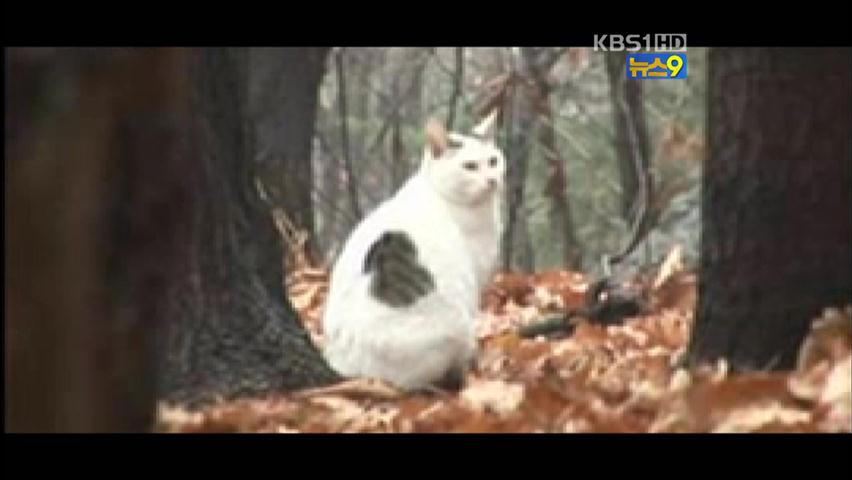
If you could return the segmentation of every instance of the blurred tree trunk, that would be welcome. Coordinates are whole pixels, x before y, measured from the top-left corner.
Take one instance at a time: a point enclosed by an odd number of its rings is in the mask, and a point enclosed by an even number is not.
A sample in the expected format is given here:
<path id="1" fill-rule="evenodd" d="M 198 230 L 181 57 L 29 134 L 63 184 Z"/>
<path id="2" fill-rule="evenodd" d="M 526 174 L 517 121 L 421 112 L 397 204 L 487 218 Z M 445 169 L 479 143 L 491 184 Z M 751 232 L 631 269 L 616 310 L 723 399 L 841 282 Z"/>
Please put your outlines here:
<path id="1" fill-rule="evenodd" d="M 313 153 L 315 162 L 319 170 L 317 178 L 314 186 L 315 190 L 313 194 L 317 235 L 317 245 L 321 252 L 326 253 L 331 244 L 335 243 L 335 238 L 338 234 L 335 226 L 340 222 L 339 213 L 348 211 L 346 201 L 340 201 L 341 175 L 342 170 L 339 159 L 331 152 L 327 141 L 323 139 L 319 124 L 317 128 L 318 150 Z"/>
<path id="2" fill-rule="evenodd" d="M 552 202 L 548 213 L 551 229 L 561 237 L 562 265 L 570 269 L 577 269 L 581 266 L 582 252 L 574 234 L 574 226 L 572 218 L 570 205 L 567 194 L 567 176 L 565 170 L 565 162 L 559 152 L 554 131 L 554 119 L 549 95 L 542 99 L 543 103 L 539 131 L 539 139 L 548 168 L 547 179 L 544 188 L 544 193 Z"/>
<path id="3" fill-rule="evenodd" d="M 193 53 L 190 78 L 197 94 L 194 99 L 193 157 L 197 159 L 197 171 L 188 182 L 193 196 L 192 216 L 187 219 L 181 242 L 184 247 L 180 273 L 171 280 L 163 341 L 162 394 L 166 399 L 194 404 L 220 397 L 252 396 L 327 383 L 338 378 L 322 359 L 283 292 L 283 248 L 281 236 L 276 232 L 268 206 L 263 204 L 254 185 L 255 163 L 245 156 L 245 131 L 240 126 L 246 113 L 245 49 L 204 49 Z M 323 63 L 312 49 L 294 49 L 281 52 L 288 63 L 282 64 L 286 96 L 301 99 L 284 102 L 292 104 L 283 119 L 281 135 L 300 145 L 310 145 L 314 112 L 307 112 L 308 98 L 316 98 L 319 80 L 310 65 Z M 281 170 L 283 185 L 289 185 L 297 169 Z M 293 190 L 284 190 L 289 208 L 297 208 L 288 198 Z M 309 147 L 299 162 L 311 158 Z M 307 138 L 296 138 L 291 128 Z M 287 149 L 284 156 L 295 151 Z"/>
<path id="4" fill-rule="evenodd" d="M 540 146 L 547 165 L 547 177 L 543 192 L 550 200 L 551 205 L 548 213 L 551 229 L 555 236 L 560 237 L 557 241 L 561 248 L 562 265 L 575 270 L 581 266 L 582 252 L 574 234 L 574 227 L 567 192 L 567 178 L 564 159 L 560 155 L 555 135 L 555 120 L 552 109 L 551 88 L 547 76 L 551 66 L 545 54 L 552 51 L 548 49 L 536 49 L 524 48 L 528 70 L 533 84 L 537 91 L 535 105 L 538 116 L 538 131 Z"/>
<path id="5" fill-rule="evenodd" d="M 635 248 L 647 235 L 657 220 L 657 213 L 653 207 L 654 187 L 651 164 L 647 125 L 644 109 L 643 81 L 627 81 L 626 72 L 627 52 L 609 52 L 605 57 L 615 129 L 615 148 L 621 185 L 622 215 L 628 227 L 628 236 L 622 247 L 611 256 L 611 261 L 616 264 L 632 253 Z M 648 256 L 652 254 L 650 241 L 645 251 Z"/>
<path id="6" fill-rule="evenodd" d="M 348 177 L 354 180 L 347 183 L 347 189 L 349 196 L 350 207 L 356 218 L 361 218 L 363 214 L 361 209 L 357 191 L 357 183 L 354 179 L 354 173 L 352 165 L 352 154 L 349 139 L 347 88 L 345 62 L 345 49 L 341 48 L 336 57 L 336 67 L 338 94 L 338 105 L 340 117 L 341 147 L 341 154 Z M 336 198 L 332 196 L 331 199 Z"/>
<path id="7" fill-rule="evenodd" d="M 648 187 L 652 187 L 650 168 L 650 155 L 647 126 L 644 112 L 643 81 L 626 81 L 626 52 L 610 52 L 605 55 L 615 129 L 615 142 L 622 192 L 622 215 L 628 224 L 632 223 L 640 212 L 635 211 L 640 188 L 640 181 L 644 181 Z M 641 171 L 636 171 L 638 165 Z"/>
<path id="8" fill-rule="evenodd" d="M 409 70 L 410 78 L 403 76 L 403 84 L 410 85 L 408 92 L 408 97 L 402 109 L 402 115 L 403 123 L 412 124 L 422 127 L 425 123 L 423 110 L 424 88 L 424 75 L 427 61 L 423 60 L 417 60 L 416 68 Z M 418 49 L 413 51 L 413 58 L 428 58 L 428 54 L 426 49 Z"/>
<path id="9" fill-rule="evenodd" d="M 338 234 L 336 227 L 339 221 L 338 214 L 341 210 L 346 213 L 349 202 L 344 194 L 341 199 L 342 173 L 346 171 L 345 165 L 351 164 L 351 150 L 349 146 L 349 131 L 346 74 L 346 50 L 340 47 L 334 55 L 335 86 L 338 91 L 334 104 L 329 106 L 328 111 L 323 112 L 323 105 L 318 105 L 317 123 L 315 130 L 315 136 L 317 151 L 313 152 L 315 166 L 318 170 L 313 187 L 312 196 L 315 213 L 316 243 L 319 253 L 325 256 L 336 241 Z M 341 154 L 336 154 L 327 137 L 340 138 Z M 351 192 L 353 197 L 358 192 Z"/>
<path id="10" fill-rule="evenodd" d="M 405 153 L 402 135 L 403 127 L 406 121 L 416 121 L 419 127 L 425 123 L 422 114 L 423 75 L 430 54 L 427 49 L 411 49 L 405 48 L 391 53 L 392 65 L 389 71 L 390 79 L 390 94 L 383 113 L 383 120 L 387 124 L 390 131 L 390 138 L 387 144 L 385 159 L 389 162 L 390 180 L 388 193 L 393 195 L 412 173 L 411 160 Z M 415 160 L 419 162 L 419 157 Z"/>
<path id="11" fill-rule="evenodd" d="M 429 49 L 390 48 L 386 50 L 384 62 L 385 67 L 381 69 L 381 82 L 382 87 L 379 91 L 379 103 L 378 114 L 381 127 L 368 148 L 367 154 L 371 167 L 371 173 L 382 180 L 382 190 L 386 193 L 380 198 L 372 198 L 376 204 L 394 193 L 411 173 L 412 169 L 409 159 L 403 154 L 402 161 L 397 161 L 398 150 L 402 144 L 401 127 L 405 118 L 421 114 L 422 78 L 431 54 Z M 365 178 L 361 183 L 367 186 L 367 192 L 371 189 L 376 190 L 370 183 L 369 178 Z M 372 157 L 379 157 L 378 163 Z M 395 134 L 399 140 L 394 139 Z"/>
<path id="12" fill-rule="evenodd" d="M 457 111 L 457 104 L 462 94 L 462 90 L 464 83 L 464 47 L 455 47 L 454 52 L 454 64 L 455 66 L 453 78 L 453 88 L 449 103 L 446 124 L 447 130 L 453 130 Z"/>
<path id="13" fill-rule="evenodd" d="M 326 58 L 330 49 L 326 47 L 311 48 L 277 47 L 277 48 L 251 48 L 252 100 L 251 118 L 255 121 L 258 148 L 256 158 L 259 164 L 258 174 L 274 205 L 284 209 L 298 227 L 307 230 L 310 235 L 310 248 L 316 253 L 314 222 L 314 210 L 312 201 L 313 171 L 311 153 L 317 105 L 317 91 L 325 71 Z M 296 123 L 289 119 L 299 119 Z"/>
<path id="14" fill-rule="evenodd" d="M 529 238 L 529 228 L 524 210 L 524 195 L 530 146 L 528 138 L 534 124 L 533 110 L 530 104 L 530 96 L 520 87 L 513 85 L 507 99 L 508 107 L 505 115 L 507 132 L 506 167 L 507 215 L 502 241 L 503 251 L 503 266 L 505 270 L 519 269 L 528 273 L 534 269 L 534 261 Z"/>
<path id="15" fill-rule="evenodd" d="M 186 92 L 183 51 L 174 49 L 33 49 L 6 49 L 6 177 L 5 352 L 6 430 L 14 432 L 111 432 L 146 431 L 152 427 L 155 411 L 155 334 L 163 302 L 180 255 L 175 241 L 189 210 L 185 182 L 196 174 L 190 158 L 180 155 L 182 126 L 186 117 Z"/>
<path id="16" fill-rule="evenodd" d="M 567 193 L 567 181 L 562 160 L 559 155 L 554 132 L 553 117 L 550 105 L 550 88 L 548 84 L 547 75 L 555 60 L 558 51 L 545 48 L 522 47 L 515 64 L 515 79 L 512 83 L 510 123 L 516 123 L 511 127 L 507 149 L 507 176 L 508 210 L 503 242 L 504 254 L 504 269 L 516 265 L 526 272 L 535 269 L 533 250 L 529 235 L 529 227 L 526 215 L 519 216 L 519 212 L 523 210 L 525 182 L 533 145 L 529 135 L 538 128 L 538 137 L 548 165 L 548 177 L 544 193 L 552 200 L 549 215 L 551 225 L 562 251 L 563 264 L 574 268 L 580 263 L 581 254 L 574 233 Z"/>
<path id="17" fill-rule="evenodd" d="M 744 49 L 713 48 L 709 52 L 708 154 L 702 194 L 702 237 L 698 311 L 688 357 L 694 363 L 725 357 L 737 369 L 793 367 L 798 348 L 812 321 L 826 306 L 850 303 L 852 252 L 852 177 L 849 164 L 852 153 L 852 108 L 849 89 L 852 82 L 852 50 L 845 48 L 777 49 L 754 48 Z"/>
<path id="18" fill-rule="evenodd" d="M 408 160 L 406 157 L 402 136 L 402 120 L 398 111 L 394 116 L 391 138 L 391 150 L 390 154 L 392 165 L 392 184 L 394 193 L 399 189 L 411 173 Z"/>
<path id="19" fill-rule="evenodd" d="M 402 112 L 404 105 L 410 101 L 410 98 L 403 98 L 400 89 L 401 72 L 396 72 L 393 78 L 391 87 L 390 104 L 388 109 L 385 114 L 389 116 L 390 132 L 390 136 L 387 149 L 383 150 L 387 162 L 389 162 L 390 179 L 387 197 L 389 197 L 396 192 L 405 180 L 408 174 L 408 167 L 407 162 L 402 154 L 401 133 Z"/>
<path id="20" fill-rule="evenodd" d="M 7 224 L 6 303 L 6 423 L 8 431 L 69 432 L 149 431 L 153 425 L 158 394 L 173 399 L 200 401 L 314 385 L 338 379 L 313 346 L 283 292 L 282 243 L 253 185 L 244 111 L 245 57 L 240 51 L 167 49 L 10 49 L 6 51 Z"/>
<path id="21" fill-rule="evenodd" d="M 351 208 L 350 222 L 341 226 L 341 235 L 348 233 L 355 224 L 363 215 L 363 197 L 360 193 L 361 184 L 360 177 L 355 177 L 355 172 L 366 163 L 366 145 L 365 140 L 368 130 L 367 126 L 372 122 L 372 106 L 375 96 L 371 89 L 371 81 L 375 68 L 377 52 L 373 49 L 359 49 L 357 58 L 352 58 L 350 72 L 354 70 L 356 74 L 353 79 L 351 75 L 348 84 L 353 86 L 350 101 L 352 117 L 356 119 L 359 126 L 350 140 L 352 149 L 353 166 L 346 176 L 347 180 L 347 187 L 355 191 L 359 204 L 358 212 Z M 350 56 L 355 52 L 349 51 Z"/>

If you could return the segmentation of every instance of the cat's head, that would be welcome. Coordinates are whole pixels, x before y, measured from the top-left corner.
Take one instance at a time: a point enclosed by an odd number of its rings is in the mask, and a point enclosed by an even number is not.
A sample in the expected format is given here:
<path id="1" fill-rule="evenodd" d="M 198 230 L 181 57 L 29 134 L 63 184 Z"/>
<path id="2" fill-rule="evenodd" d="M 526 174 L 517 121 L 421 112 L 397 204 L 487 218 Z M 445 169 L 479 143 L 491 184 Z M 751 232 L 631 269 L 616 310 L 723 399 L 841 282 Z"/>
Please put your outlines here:
<path id="1" fill-rule="evenodd" d="M 424 161 L 424 168 L 432 184 L 444 198 L 457 204 L 475 206 L 495 198 L 503 189 L 506 164 L 503 152 L 496 146 L 495 139 L 497 111 L 495 110 L 477 125 L 466 135 L 454 132 L 447 132 L 443 125 L 434 120 L 430 120 L 426 127 L 427 144 Z"/>

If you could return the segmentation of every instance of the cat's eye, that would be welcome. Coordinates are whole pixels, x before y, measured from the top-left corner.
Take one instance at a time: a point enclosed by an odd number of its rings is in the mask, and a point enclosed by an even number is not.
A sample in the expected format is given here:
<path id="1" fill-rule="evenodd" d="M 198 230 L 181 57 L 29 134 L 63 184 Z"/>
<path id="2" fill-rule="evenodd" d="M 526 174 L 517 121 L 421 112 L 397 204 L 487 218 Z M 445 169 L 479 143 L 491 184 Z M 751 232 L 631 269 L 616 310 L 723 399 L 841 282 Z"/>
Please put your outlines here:
<path id="1" fill-rule="evenodd" d="M 470 171 L 476 171 L 477 169 L 477 164 L 474 162 L 466 162 L 463 164 L 463 168 Z"/>
<path id="2" fill-rule="evenodd" d="M 455 139 L 449 138 L 448 141 L 448 146 L 451 148 L 458 149 L 462 147 L 463 143 L 460 141 Z"/>
<path id="3" fill-rule="evenodd" d="M 489 166 L 493 167 L 497 165 L 498 161 L 497 157 L 491 157 L 489 160 Z"/>

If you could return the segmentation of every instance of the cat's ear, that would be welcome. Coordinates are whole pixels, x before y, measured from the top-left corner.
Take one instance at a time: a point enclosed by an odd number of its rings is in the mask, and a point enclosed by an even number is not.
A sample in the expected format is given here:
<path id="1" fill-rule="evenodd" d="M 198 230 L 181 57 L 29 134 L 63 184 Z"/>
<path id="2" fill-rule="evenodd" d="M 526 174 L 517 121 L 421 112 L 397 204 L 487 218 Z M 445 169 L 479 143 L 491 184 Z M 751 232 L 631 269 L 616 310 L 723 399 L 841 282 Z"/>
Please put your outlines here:
<path id="1" fill-rule="evenodd" d="M 477 125 L 472 130 L 473 134 L 477 137 L 487 141 L 493 142 L 495 140 L 497 120 L 499 112 L 497 108 L 495 108 Z"/>
<path id="2" fill-rule="evenodd" d="M 434 159 L 440 156 L 447 150 L 449 142 L 448 134 L 443 124 L 433 118 L 427 121 L 425 129 L 428 146 Z"/>

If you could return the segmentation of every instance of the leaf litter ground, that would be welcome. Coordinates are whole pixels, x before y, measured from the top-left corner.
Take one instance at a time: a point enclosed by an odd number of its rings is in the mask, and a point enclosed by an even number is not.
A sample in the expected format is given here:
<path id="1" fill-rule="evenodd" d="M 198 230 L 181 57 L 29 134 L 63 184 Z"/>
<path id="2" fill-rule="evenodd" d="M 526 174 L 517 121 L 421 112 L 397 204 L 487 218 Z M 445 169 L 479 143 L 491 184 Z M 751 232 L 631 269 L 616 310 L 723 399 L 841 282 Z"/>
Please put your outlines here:
<path id="1" fill-rule="evenodd" d="M 478 327 L 480 346 L 477 369 L 467 375 L 466 385 L 459 393 L 408 396 L 377 380 L 361 379 L 321 388 L 255 399 L 229 400 L 193 413 L 175 406 L 160 406 L 158 432 L 258 432 L 281 433 L 370 432 L 600 432 L 627 433 L 660 432 L 852 432 L 852 398 L 849 393 L 852 363 L 852 308 L 827 310 L 814 322 L 795 371 L 729 374 L 726 363 L 688 370 L 678 367 L 688 342 L 696 298 L 696 276 L 680 269 L 675 249 L 655 277 L 639 284 L 648 298 L 649 311 L 617 325 L 602 325 L 580 317 L 571 334 L 562 338 L 520 338 L 516 329 L 547 316 L 582 306 L 591 280 L 578 272 L 552 271 L 533 274 L 504 273 L 496 276 L 483 295 Z M 301 257 L 285 282 L 291 299 L 316 343 L 322 345 L 321 314 L 328 286 L 328 270 L 314 267 Z"/>

